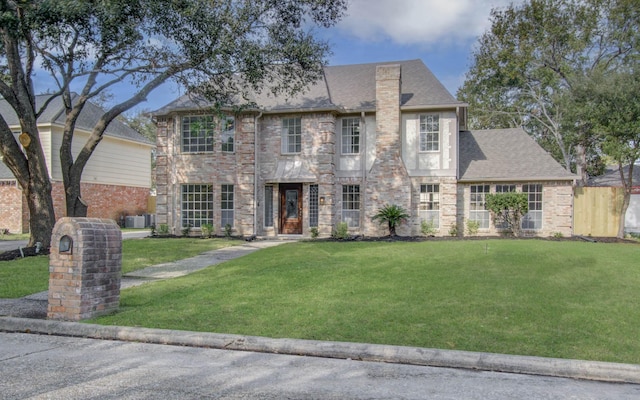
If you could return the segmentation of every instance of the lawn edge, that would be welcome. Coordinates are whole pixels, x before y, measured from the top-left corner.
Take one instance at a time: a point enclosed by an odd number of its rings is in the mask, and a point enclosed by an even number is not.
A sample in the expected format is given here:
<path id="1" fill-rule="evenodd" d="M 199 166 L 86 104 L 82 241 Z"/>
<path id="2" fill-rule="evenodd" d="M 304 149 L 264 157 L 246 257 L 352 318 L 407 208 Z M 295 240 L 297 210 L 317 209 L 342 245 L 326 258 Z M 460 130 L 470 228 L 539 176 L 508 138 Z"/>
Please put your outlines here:
<path id="1" fill-rule="evenodd" d="M 82 323 L 7 317 L 0 317 L 0 332 L 38 334 L 167 345 L 304 356 L 428 366 L 547 376 L 599 381 L 640 384 L 640 365 L 594 361 L 511 355 L 453 350 L 445 350 L 403 346 L 381 345 L 343 342 L 284 339 L 239 335 L 119 326 L 108 326 Z"/>

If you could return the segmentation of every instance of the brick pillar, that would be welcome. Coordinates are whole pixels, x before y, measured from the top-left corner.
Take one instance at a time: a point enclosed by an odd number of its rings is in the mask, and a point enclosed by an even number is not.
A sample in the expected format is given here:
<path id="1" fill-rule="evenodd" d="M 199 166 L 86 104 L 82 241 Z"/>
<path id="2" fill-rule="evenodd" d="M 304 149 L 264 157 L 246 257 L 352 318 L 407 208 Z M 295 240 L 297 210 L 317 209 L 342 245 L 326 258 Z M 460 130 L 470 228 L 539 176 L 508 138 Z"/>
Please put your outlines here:
<path id="1" fill-rule="evenodd" d="M 65 217 L 59 220 L 54 227 L 51 240 L 50 259 L 50 273 L 47 315 L 49 319 L 74 321 L 91 318 L 109 313 L 118 309 L 120 292 L 122 243 L 121 232 L 115 221 L 106 219 Z M 70 245 L 65 249 L 65 242 Z"/>
<path id="2" fill-rule="evenodd" d="M 409 214 L 411 210 L 411 181 L 401 156 L 401 115 L 400 110 L 401 88 L 401 65 L 379 65 L 376 70 L 376 151 L 375 160 L 367 178 L 365 197 L 364 234 L 375 236 L 388 234 L 388 228 L 371 221 L 371 217 L 382 207 L 387 204 L 393 204 L 403 207 Z M 400 226 L 397 230 L 398 235 L 409 235 L 412 231 L 409 223 Z"/>

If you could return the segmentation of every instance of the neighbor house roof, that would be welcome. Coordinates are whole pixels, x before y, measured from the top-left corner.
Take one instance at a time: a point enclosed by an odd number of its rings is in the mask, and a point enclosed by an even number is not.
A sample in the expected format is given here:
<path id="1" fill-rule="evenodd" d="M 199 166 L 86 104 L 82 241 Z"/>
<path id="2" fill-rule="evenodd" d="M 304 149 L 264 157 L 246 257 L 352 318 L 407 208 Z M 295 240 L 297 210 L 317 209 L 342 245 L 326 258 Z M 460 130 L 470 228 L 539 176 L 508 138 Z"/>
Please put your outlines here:
<path id="1" fill-rule="evenodd" d="M 421 60 L 402 61 L 334 66 L 324 66 L 323 77 L 303 93 L 293 97 L 276 97 L 266 92 L 250 94 L 248 101 L 256 104 L 261 111 L 270 112 L 330 110 L 348 112 L 375 111 L 376 68 L 380 65 L 389 65 L 396 64 L 401 66 L 401 108 L 420 108 L 452 107 L 464 105 L 452 96 Z M 171 112 L 191 110 L 207 107 L 210 103 L 186 94 L 151 114 L 156 115 L 164 115 Z"/>
<path id="2" fill-rule="evenodd" d="M 152 144 L 149 140 L 126 124 L 116 119 L 109 124 L 105 132 L 106 136 L 116 137 L 146 144 Z M 64 126 L 65 122 L 65 111 L 62 98 L 59 96 L 52 100 L 43 113 L 38 119 L 38 124 L 49 124 Z M 102 108 L 88 101 L 78 118 L 76 128 L 91 132 L 95 124 L 105 111 Z M 13 109 L 6 100 L 0 98 L 0 113 L 10 127 L 15 126 L 19 126 L 19 120 Z M 51 95 L 38 95 L 36 98 L 36 108 L 39 108 Z M 72 97 L 72 103 L 79 96 L 73 92 Z"/>
<path id="3" fill-rule="evenodd" d="M 555 180 L 575 180 L 577 176 L 566 170 L 542 148 L 521 128 L 503 129 L 468 131 L 460 131 L 459 156 L 459 165 L 460 181 L 474 182 L 491 181 Z"/>
<path id="4" fill-rule="evenodd" d="M 599 176 L 590 178 L 588 182 L 587 186 L 598 186 L 619 187 L 623 186 L 621 181 L 619 167 L 617 166 L 607 167 L 607 168 L 604 174 Z M 640 164 L 635 164 L 633 171 L 633 186 L 635 187 L 640 186 Z M 627 179 L 629 171 L 629 165 L 623 167 L 624 175 Z"/>

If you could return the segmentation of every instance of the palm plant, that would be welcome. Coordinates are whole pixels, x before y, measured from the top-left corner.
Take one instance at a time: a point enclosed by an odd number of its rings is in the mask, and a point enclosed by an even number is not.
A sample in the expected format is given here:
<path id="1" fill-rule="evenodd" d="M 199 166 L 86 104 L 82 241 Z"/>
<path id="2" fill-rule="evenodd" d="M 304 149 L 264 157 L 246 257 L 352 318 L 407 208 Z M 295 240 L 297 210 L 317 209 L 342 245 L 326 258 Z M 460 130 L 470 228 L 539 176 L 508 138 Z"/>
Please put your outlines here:
<path id="1" fill-rule="evenodd" d="M 410 216 L 401 206 L 395 205 L 391 205 L 387 204 L 379 210 L 372 218 L 373 221 L 379 221 L 380 225 L 386 222 L 388 224 L 389 234 L 391 237 L 396 236 L 396 227 L 400 225 L 407 220 Z"/>

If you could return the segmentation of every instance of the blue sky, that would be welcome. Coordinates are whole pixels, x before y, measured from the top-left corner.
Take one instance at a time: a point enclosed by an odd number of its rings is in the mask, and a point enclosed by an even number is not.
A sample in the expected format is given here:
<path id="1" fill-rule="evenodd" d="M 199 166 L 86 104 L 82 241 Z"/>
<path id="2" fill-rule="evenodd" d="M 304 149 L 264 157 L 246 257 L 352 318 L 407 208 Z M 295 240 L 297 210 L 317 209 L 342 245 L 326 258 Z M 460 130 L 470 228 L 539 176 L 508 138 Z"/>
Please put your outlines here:
<path id="1" fill-rule="evenodd" d="M 454 96 L 471 64 L 472 51 L 479 37 L 490 25 L 489 17 L 491 9 L 504 7 L 511 3 L 521 3 L 525 0 L 349 0 L 348 15 L 336 26 L 329 29 L 316 28 L 315 32 L 318 37 L 328 41 L 331 46 L 333 54 L 329 59 L 329 65 L 338 65 L 416 59 L 421 59 Z M 184 93 L 175 83 L 167 83 L 150 94 L 147 101 L 138 106 L 135 110 L 156 110 Z M 116 91 L 116 98 L 120 97 Z"/>
<path id="2" fill-rule="evenodd" d="M 464 76 L 470 65 L 472 52 L 478 38 L 490 25 L 489 17 L 491 9 L 504 7 L 511 3 L 520 3 L 525 0 L 350 0 L 348 15 L 336 26 L 329 29 L 316 29 L 315 33 L 330 43 L 333 53 L 329 60 L 329 65 L 338 65 L 414 59 L 421 59 L 454 96 L 457 90 L 464 80 Z M 176 84 L 169 84 L 158 89 L 149 96 L 149 100 L 137 108 L 152 110 L 159 108 L 182 94 Z"/>

